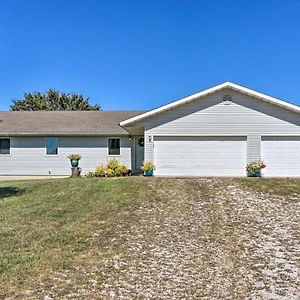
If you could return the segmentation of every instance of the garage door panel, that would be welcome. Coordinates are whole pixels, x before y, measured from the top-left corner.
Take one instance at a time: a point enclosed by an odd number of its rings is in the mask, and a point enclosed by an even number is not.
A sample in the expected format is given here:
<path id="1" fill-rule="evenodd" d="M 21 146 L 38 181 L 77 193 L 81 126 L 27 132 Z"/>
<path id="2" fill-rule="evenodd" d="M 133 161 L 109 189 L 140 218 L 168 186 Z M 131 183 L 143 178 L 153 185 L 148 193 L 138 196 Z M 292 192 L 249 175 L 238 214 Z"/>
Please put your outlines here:
<path id="1" fill-rule="evenodd" d="M 262 159 L 267 163 L 267 168 L 263 170 L 263 175 L 268 176 L 283 177 L 281 176 L 290 177 L 300 177 L 300 137 L 262 137 Z"/>
<path id="2" fill-rule="evenodd" d="M 220 141 L 221 138 L 223 142 L 224 141 L 233 141 L 231 140 L 238 141 L 245 141 L 247 140 L 246 136 L 200 136 L 156 136 L 154 137 L 155 141 L 166 141 L 166 140 L 170 142 L 184 141 L 188 142 L 187 141 L 193 142 L 191 141 Z"/>
<path id="3" fill-rule="evenodd" d="M 169 168 L 164 168 L 163 170 L 158 173 L 155 173 L 156 175 L 161 176 L 197 176 L 214 177 L 218 176 L 222 177 L 237 176 L 245 176 L 244 172 L 237 173 L 235 169 L 225 169 L 219 172 L 216 172 L 216 171 L 212 169 L 208 169 L 204 172 L 193 172 L 192 173 L 191 168 L 181 168 L 180 173 L 174 172 L 174 168 L 167 169 Z"/>
<path id="4" fill-rule="evenodd" d="M 246 152 L 246 137 L 161 137 L 155 138 L 154 147 L 154 162 L 156 166 L 156 175 L 197 176 L 245 176 Z"/>

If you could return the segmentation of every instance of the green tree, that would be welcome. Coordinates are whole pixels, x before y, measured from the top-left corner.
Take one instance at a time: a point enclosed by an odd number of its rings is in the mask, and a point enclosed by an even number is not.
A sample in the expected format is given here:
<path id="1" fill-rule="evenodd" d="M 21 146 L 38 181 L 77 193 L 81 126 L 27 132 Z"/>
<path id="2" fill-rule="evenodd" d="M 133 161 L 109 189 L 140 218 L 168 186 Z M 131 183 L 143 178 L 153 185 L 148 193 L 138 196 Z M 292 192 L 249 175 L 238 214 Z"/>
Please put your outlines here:
<path id="1" fill-rule="evenodd" d="M 82 111 L 101 110 L 101 106 L 97 104 L 93 106 L 89 104 L 89 99 L 82 96 L 84 95 L 73 93 L 61 93 L 54 89 L 50 89 L 45 93 L 36 92 L 34 93 L 24 93 L 24 99 L 18 100 L 12 100 L 12 104 L 9 108 L 13 111 L 37 111 L 41 110 L 48 111 L 69 110 L 74 111 Z"/>

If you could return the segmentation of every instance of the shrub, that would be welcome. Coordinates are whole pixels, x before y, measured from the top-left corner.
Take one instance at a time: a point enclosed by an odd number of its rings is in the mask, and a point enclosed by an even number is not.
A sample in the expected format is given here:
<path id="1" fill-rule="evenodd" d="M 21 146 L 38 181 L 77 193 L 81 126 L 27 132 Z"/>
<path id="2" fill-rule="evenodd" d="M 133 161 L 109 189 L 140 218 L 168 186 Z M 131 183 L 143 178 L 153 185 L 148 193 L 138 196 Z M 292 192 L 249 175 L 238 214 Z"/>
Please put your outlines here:
<path id="1" fill-rule="evenodd" d="M 124 165 L 120 165 L 119 161 L 115 159 L 111 159 L 106 165 L 101 165 L 97 166 L 95 171 L 94 172 L 90 172 L 85 176 L 90 177 L 105 177 L 124 176 L 128 174 L 129 174 L 129 169 Z"/>
<path id="2" fill-rule="evenodd" d="M 108 168 L 106 172 L 106 177 L 111 177 L 116 176 L 116 175 L 114 171 L 114 170 Z"/>
<path id="3" fill-rule="evenodd" d="M 154 171 L 156 169 L 153 163 L 151 162 L 144 162 L 142 166 L 141 165 L 141 170 L 144 172 L 150 171 Z"/>
<path id="4" fill-rule="evenodd" d="M 257 161 L 253 161 L 247 164 L 246 169 L 246 171 L 250 173 L 255 172 L 257 172 L 261 170 L 262 169 L 266 168 L 266 163 L 261 160 L 255 160 Z"/>
<path id="5" fill-rule="evenodd" d="M 116 176 L 123 176 L 127 174 L 128 173 L 128 169 L 127 167 L 123 165 L 119 165 L 114 171 Z"/>
<path id="6" fill-rule="evenodd" d="M 106 167 L 112 170 L 116 170 L 120 165 L 119 161 L 116 159 L 112 159 L 110 160 L 109 160 L 106 166 L 108 166 Z"/>
<path id="7" fill-rule="evenodd" d="M 83 157 L 79 154 L 71 154 L 67 157 L 72 161 L 73 160 L 78 161 Z"/>
<path id="8" fill-rule="evenodd" d="M 93 172 L 91 171 L 89 172 L 84 176 L 88 178 L 94 177 L 99 177 L 97 176 L 96 176 L 96 172 Z"/>
<path id="9" fill-rule="evenodd" d="M 96 171 L 95 172 L 98 176 L 96 177 L 103 177 L 107 175 L 107 171 L 108 169 L 107 167 L 103 165 L 100 165 L 96 167 Z"/>

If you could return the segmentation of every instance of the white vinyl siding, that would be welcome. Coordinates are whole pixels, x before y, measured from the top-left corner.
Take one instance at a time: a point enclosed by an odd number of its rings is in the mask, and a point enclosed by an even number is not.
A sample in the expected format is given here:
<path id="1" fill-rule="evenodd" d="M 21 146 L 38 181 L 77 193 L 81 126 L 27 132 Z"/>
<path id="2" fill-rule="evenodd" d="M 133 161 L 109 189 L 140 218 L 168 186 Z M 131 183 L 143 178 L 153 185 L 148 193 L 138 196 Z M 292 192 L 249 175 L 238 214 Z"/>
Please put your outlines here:
<path id="1" fill-rule="evenodd" d="M 225 93 L 232 94 L 233 100 L 232 104 L 226 106 L 222 101 L 222 96 L 225 92 L 222 93 L 216 93 L 190 103 L 162 113 L 154 117 L 145 120 L 145 127 L 149 134 L 180 135 L 236 135 L 263 134 L 267 135 L 276 133 L 281 134 L 289 133 L 300 134 L 300 122 L 299 113 L 293 112 L 248 96 L 231 91 Z"/>
<path id="2" fill-rule="evenodd" d="M 145 150 L 144 157 L 145 155 L 144 159 L 145 161 L 149 161 L 153 162 L 153 136 L 146 134 L 145 135 Z"/>
<path id="3" fill-rule="evenodd" d="M 247 140 L 247 161 L 248 163 L 253 161 L 261 159 L 261 136 L 259 135 L 248 135 Z"/>
<path id="4" fill-rule="evenodd" d="M 300 137 L 262 137 L 262 158 L 266 163 L 267 167 L 263 171 L 263 176 L 284 177 L 300 177 Z"/>
<path id="5" fill-rule="evenodd" d="M 231 90 L 223 90 L 187 104 L 174 108 L 152 117 L 150 117 L 142 122 L 136 124 L 136 126 L 144 126 L 145 130 L 145 160 L 153 161 L 154 157 L 153 146 L 153 142 L 149 142 L 148 136 L 156 137 L 159 136 L 247 136 L 247 162 L 260 158 L 260 140 L 262 135 L 296 135 L 300 136 L 300 119 L 299 114 L 241 93 Z M 229 105 L 223 105 L 222 96 L 226 94 L 232 95 L 232 103 Z"/>
<path id="6" fill-rule="evenodd" d="M 155 175 L 172 176 L 245 176 L 246 154 L 246 137 L 156 137 L 154 141 L 154 163 L 156 167 Z"/>
<path id="7" fill-rule="evenodd" d="M 68 157 L 69 154 L 76 153 L 83 155 L 79 165 L 82 169 L 84 174 L 95 169 L 98 164 L 106 164 L 108 160 L 114 158 L 114 156 L 108 156 L 108 137 L 59 137 L 59 155 L 46 155 L 45 148 L 45 137 L 11 137 L 11 152 L 9 156 L 4 155 L 0 157 L 0 175 L 70 175 L 70 163 Z M 121 141 L 121 155 L 115 157 L 123 164 L 131 168 L 131 152 L 132 144 L 128 137 L 120 137 Z"/>

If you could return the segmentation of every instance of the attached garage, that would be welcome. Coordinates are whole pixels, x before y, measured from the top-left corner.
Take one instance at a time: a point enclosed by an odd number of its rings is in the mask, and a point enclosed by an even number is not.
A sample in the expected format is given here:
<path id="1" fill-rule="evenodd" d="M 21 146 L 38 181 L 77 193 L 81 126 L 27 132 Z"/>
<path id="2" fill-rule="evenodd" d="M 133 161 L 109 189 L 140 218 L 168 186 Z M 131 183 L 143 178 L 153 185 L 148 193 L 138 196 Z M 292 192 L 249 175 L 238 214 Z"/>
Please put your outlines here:
<path id="1" fill-rule="evenodd" d="M 127 130 L 133 134 L 139 130 L 144 131 L 145 143 L 144 161 L 155 163 L 156 168 L 155 175 L 170 176 L 246 176 L 245 164 L 261 159 L 265 161 L 268 166 L 262 172 L 264 176 L 289 177 L 300 177 L 300 107 L 270 96 L 230 82 L 227 82 L 151 110 L 119 123 Z"/>
<path id="2" fill-rule="evenodd" d="M 163 137 L 154 137 L 154 163 L 156 166 L 156 175 L 189 176 L 245 176 L 246 154 L 246 149 L 247 137 L 177 137 L 165 136 Z"/>
<path id="3" fill-rule="evenodd" d="M 262 155 L 262 159 L 266 162 L 267 166 L 263 173 L 266 176 L 273 176 L 300 177 L 300 137 L 266 137 L 262 137 L 261 151 Z"/>

